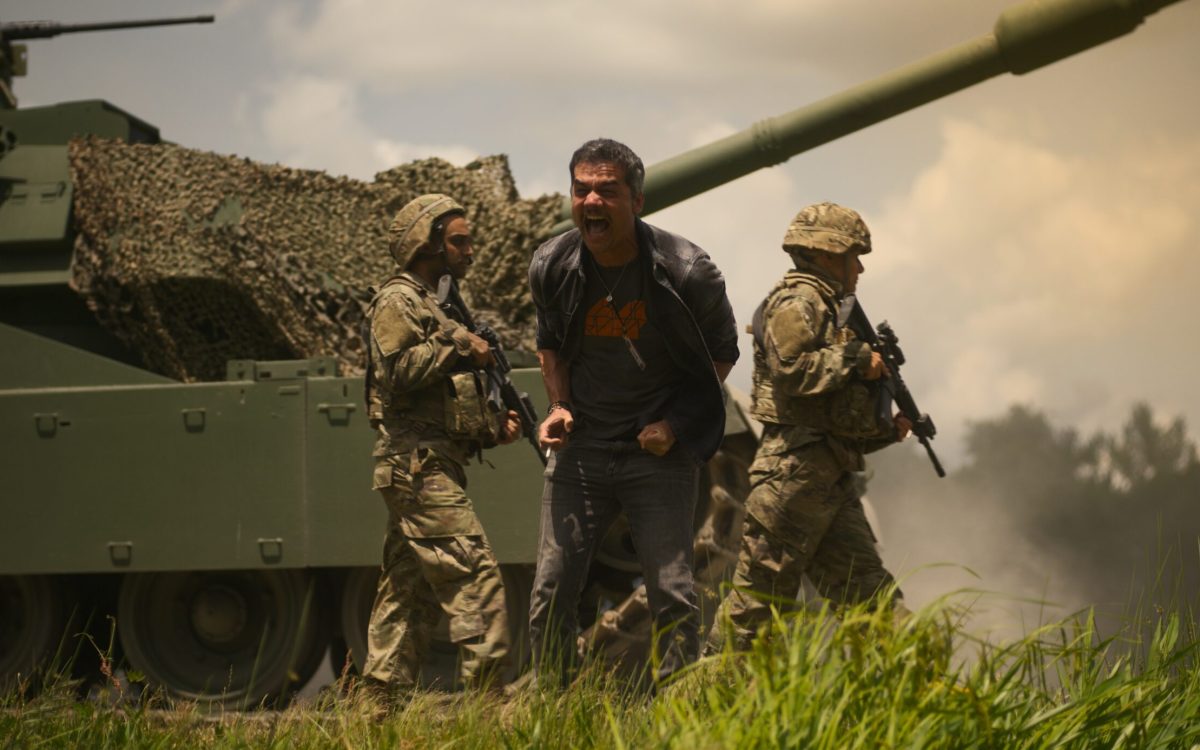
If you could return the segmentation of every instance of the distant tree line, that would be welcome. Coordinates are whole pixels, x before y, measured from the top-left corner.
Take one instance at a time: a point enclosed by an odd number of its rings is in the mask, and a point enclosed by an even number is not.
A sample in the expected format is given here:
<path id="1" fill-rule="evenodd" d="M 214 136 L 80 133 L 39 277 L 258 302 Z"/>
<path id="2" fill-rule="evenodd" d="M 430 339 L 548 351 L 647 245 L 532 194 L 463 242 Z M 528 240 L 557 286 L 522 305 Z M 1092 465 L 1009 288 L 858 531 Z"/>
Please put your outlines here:
<path id="1" fill-rule="evenodd" d="M 1082 600 L 1100 605 L 1131 604 L 1144 609 L 1184 601 L 1194 604 L 1200 587 L 1200 463 L 1195 442 L 1188 436 L 1182 417 L 1164 425 L 1155 422 L 1149 405 L 1138 403 L 1119 432 L 1082 436 L 1074 429 L 1054 427 L 1044 413 L 1028 406 L 1013 406 L 1000 418 L 969 423 L 966 438 L 966 463 L 944 480 L 936 479 L 917 453 L 880 452 L 871 489 L 886 538 L 888 521 L 904 514 L 946 511 L 970 525 L 971 503 L 991 502 L 1013 522 L 1017 530 L 1068 573 Z"/>

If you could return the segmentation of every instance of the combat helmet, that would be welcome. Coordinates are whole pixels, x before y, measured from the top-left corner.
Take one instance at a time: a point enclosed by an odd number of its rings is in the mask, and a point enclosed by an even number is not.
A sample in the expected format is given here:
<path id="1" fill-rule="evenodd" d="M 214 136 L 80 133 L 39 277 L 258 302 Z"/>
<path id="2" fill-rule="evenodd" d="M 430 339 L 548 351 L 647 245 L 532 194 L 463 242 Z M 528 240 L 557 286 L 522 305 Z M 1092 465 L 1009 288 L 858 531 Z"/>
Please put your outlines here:
<path id="1" fill-rule="evenodd" d="M 409 202 L 397 212 L 389 227 L 389 249 L 396 262 L 403 268 L 407 268 L 421 247 L 427 244 L 433 226 L 441 218 L 451 213 L 466 214 L 465 208 L 449 196 L 434 193 L 423 195 Z"/>
<path id="2" fill-rule="evenodd" d="M 839 255 L 854 250 L 864 255 L 871 251 L 870 232 L 862 218 L 857 212 L 834 203 L 824 202 L 805 207 L 794 218 L 786 231 L 782 246 L 784 250 L 790 253 L 800 250 L 810 249 Z"/>

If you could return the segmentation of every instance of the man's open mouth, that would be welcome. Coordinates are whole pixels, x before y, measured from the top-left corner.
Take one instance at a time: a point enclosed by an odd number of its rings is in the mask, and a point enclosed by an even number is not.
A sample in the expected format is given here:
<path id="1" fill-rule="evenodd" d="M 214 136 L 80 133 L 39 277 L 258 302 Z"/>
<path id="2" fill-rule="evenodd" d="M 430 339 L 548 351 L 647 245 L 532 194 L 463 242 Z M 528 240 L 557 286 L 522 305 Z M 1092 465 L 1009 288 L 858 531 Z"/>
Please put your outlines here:
<path id="1" fill-rule="evenodd" d="M 587 217 L 584 221 L 584 229 L 589 234 L 593 234 L 603 232 L 608 228 L 609 224 L 608 220 L 603 218 Z"/>

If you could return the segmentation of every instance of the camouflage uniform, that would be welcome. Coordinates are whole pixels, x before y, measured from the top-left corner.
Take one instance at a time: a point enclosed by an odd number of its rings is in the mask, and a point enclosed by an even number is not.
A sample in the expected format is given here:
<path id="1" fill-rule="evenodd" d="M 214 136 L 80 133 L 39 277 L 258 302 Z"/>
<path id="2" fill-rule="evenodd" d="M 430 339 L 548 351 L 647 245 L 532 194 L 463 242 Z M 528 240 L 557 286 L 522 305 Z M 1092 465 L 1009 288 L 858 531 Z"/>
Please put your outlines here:
<path id="1" fill-rule="evenodd" d="M 823 270 L 796 254 L 795 267 L 770 292 L 756 316 L 752 415 L 764 424 L 763 437 L 750 471 L 752 489 L 747 501 L 747 515 L 732 592 L 721 605 L 722 615 L 728 615 L 737 648 L 745 648 L 770 611 L 771 600 L 793 602 L 806 574 L 822 595 L 839 602 L 865 602 L 894 583 L 881 561 L 854 482 L 854 473 L 864 469 L 863 453 L 895 442 L 894 427 L 876 422 L 876 388 L 862 377 L 871 362 L 871 348 L 837 321 L 843 287 Z M 870 252 L 870 235 L 858 214 L 830 203 L 802 210 L 785 236 L 785 250 L 808 248 L 830 252 Z M 714 630 L 707 650 L 717 650 L 723 635 L 719 628 Z"/>
<path id="2" fill-rule="evenodd" d="M 475 372 L 458 366 L 471 352 L 467 330 L 437 309 L 435 292 L 417 275 L 405 272 L 391 278 L 373 300 L 370 310 L 368 401 L 371 422 L 377 433 L 373 486 L 382 496 L 389 512 L 382 573 L 370 620 L 365 678 L 400 689 L 415 687 L 432 628 L 442 610 L 449 619 L 449 638 L 462 648 L 462 676 L 469 683 L 489 679 L 505 667 L 510 649 L 504 591 L 498 563 L 465 491 L 464 466 L 472 453 L 494 442 L 498 421 L 496 411 L 485 401 Z"/>

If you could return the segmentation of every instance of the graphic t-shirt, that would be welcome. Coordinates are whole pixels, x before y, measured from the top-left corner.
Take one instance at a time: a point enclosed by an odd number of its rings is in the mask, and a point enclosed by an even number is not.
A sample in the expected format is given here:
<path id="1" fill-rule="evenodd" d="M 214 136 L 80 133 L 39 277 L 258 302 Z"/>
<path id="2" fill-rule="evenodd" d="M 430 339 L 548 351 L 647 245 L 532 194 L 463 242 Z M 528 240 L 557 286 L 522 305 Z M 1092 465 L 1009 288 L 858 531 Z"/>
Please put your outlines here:
<path id="1" fill-rule="evenodd" d="M 571 364 L 571 396 L 581 434 L 598 439 L 634 439 L 644 425 L 662 419 L 662 408 L 672 393 L 683 381 L 683 374 L 670 355 L 660 327 L 646 313 L 646 274 L 640 257 L 619 268 L 604 268 L 596 265 L 585 247 L 584 271 L 587 282 L 581 303 L 583 334 L 580 352 Z"/>

